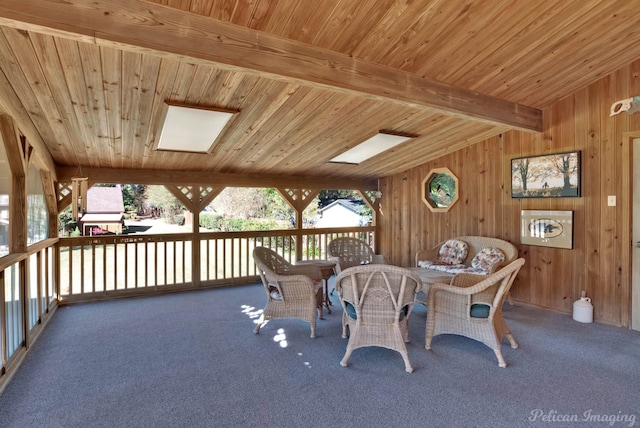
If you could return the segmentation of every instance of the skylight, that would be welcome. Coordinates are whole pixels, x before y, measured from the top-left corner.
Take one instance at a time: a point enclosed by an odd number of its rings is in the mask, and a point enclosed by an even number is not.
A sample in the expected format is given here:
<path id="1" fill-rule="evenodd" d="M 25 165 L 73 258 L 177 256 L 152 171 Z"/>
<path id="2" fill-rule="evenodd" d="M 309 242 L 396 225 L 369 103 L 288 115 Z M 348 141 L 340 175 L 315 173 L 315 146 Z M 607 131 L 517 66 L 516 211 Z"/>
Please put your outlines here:
<path id="1" fill-rule="evenodd" d="M 162 150 L 202 153 L 207 153 L 211 148 L 230 120 L 236 112 L 178 105 L 169 105 L 157 149 Z"/>
<path id="2" fill-rule="evenodd" d="M 407 136 L 395 135 L 381 132 L 368 139 L 356 146 L 337 156 L 330 160 L 329 162 L 354 164 L 358 164 L 368 159 L 394 147 L 412 138 L 413 137 Z"/>

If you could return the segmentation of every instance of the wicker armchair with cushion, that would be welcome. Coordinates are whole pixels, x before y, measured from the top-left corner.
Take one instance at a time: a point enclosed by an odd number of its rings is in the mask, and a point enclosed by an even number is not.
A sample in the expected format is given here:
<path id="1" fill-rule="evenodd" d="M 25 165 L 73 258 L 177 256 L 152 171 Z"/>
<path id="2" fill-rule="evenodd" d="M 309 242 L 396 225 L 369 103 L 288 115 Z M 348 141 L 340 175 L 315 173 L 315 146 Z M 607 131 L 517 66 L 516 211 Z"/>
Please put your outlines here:
<path id="1" fill-rule="evenodd" d="M 416 290 L 420 280 L 407 269 L 389 265 L 372 264 L 352 267 L 344 270 L 336 277 L 335 283 L 343 309 L 343 337 L 349 336 L 346 352 L 341 362 L 341 366 L 346 366 L 353 350 L 363 347 L 372 346 L 384 347 L 398 352 L 402 355 L 407 373 L 413 371 L 408 356 L 405 344 L 408 340 L 408 319 L 413 307 Z"/>
<path id="2" fill-rule="evenodd" d="M 267 247 L 256 247 L 253 252 L 254 261 L 256 265 L 267 296 L 267 303 L 254 331 L 257 335 L 261 327 L 270 319 L 287 318 L 297 318 L 309 322 L 311 326 L 311 338 L 315 338 L 316 330 L 316 314 L 318 310 L 322 311 L 323 296 L 322 287 L 322 276 L 319 266 L 305 265 L 298 266 L 290 264 L 286 259 Z"/>
<path id="3" fill-rule="evenodd" d="M 433 284 L 429 289 L 425 344 L 427 350 L 431 349 L 432 340 L 434 336 L 442 334 L 454 334 L 468 337 L 481 342 L 493 350 L 498 360 L 500 367 L 506 367 L 506 363 L 501 353 L 501 341 L 505 335 L 514 349 L 518 347 L 502 315 L 503 302 L 519 271 L 525 262 L 524 258 L 519 258 L 491 275 L 487 276 L 461 273 L 455 276 L 450 284 Z"/>
<path id="4" fill-rule="evenodd" d="M 327 250 L 328 252 L 328 259 L 336 261 L 335 271 L 337 275 L 343 270 L 355 266 L 369 264 L 387 264 L 384 256 L 375 254 L 367 242 L 353 237 L 342 237 L 336 238 L 329 242 Z"/>

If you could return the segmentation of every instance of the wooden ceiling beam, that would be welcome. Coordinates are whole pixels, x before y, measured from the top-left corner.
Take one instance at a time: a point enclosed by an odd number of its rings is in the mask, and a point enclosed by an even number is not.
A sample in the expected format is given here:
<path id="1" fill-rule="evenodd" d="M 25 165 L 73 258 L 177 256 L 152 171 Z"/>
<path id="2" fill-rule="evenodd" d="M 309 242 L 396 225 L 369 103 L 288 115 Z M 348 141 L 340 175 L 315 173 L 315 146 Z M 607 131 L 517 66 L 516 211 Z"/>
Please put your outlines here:
<path id="1" fill-rule="evenodd" d="M 203 171 L 181 171 L 129 169 L 89 168 L 82 167 L 83 176 L 87 176 L 92 183 L 118 184 L 177 185 L 189 185 L 239 187 L 253 187 L 262 188 L 266 187 L 281 188 L 326 189 L 348 189 L 377 190 L 377 180 L 347 179 L 332 179 L 323 177 L 259 175 L 230 174 L 214 173 Z M 60 167 L 56 169 L 58 178 L 61 182 L 70 181 L 77 172 L 77 167 Z"/>
<path id="2" fill-rule="evenodd" d="M 274 78 L 394 103 L 415 108 L 426 108 L 453 115 L 520 130 L 542 132 L 542 114 L 540 110 L 439 82 L 332 51 L 153 3 L 129 0 L 73 0 L 62 2 L 55 0 L 0 0 L 0 24 L 31 31 L 72 38 L 147 54 L 186 59 L 191 62 L 207 64 L 239 71 L 269 75 Z"/>

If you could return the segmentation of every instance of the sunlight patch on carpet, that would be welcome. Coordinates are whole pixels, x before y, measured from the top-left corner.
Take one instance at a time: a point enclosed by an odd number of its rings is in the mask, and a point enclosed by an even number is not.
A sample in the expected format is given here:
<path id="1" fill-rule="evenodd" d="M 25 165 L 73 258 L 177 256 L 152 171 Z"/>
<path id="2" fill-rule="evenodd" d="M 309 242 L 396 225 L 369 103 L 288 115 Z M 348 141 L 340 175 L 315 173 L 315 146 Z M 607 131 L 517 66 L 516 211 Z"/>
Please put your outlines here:
<path id="1" fill-rule="evenodd" d="M 288 345 L 286 338 L 286 333 L 285 335 L 284 329 L 281 328 L 277 330 L 277 334 L 274 336 L 273 340 L 279 344 L 281 348 L 286 348 Z"/>
<path id="2" fill-rule="evenodd" d="M 254 319 L 254 324 L 257 324 L 261 322 L 261 316 L 263 312 L 263 309 L 256 309 L 255 307 L 247 305 L 241 305 L 242 313 L 243 313 L 249 316 L 249 318 Z"/>

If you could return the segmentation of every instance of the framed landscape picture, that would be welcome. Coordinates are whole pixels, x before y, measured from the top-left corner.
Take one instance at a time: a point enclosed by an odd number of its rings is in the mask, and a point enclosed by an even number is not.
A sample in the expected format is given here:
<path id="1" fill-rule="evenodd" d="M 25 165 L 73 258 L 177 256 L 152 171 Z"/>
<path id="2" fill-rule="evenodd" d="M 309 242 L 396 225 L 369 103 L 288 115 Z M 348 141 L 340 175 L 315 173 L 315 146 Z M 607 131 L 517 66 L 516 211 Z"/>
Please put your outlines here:
<path id="1" fill-rule="evenodd" d="M 539 156 L 516 158 L 511 160 L 511 190 L 512 198 L 539 198 L 562 197 L 581 197 L 581 162 L 580 151 L 573 151 Z"/>
<path id="2" fill-rule="evenodd" d="M 528 210 L 521 210 L 521 244 L 530 245 L 569 249 L 573 249 L 573 211 Z"/>

